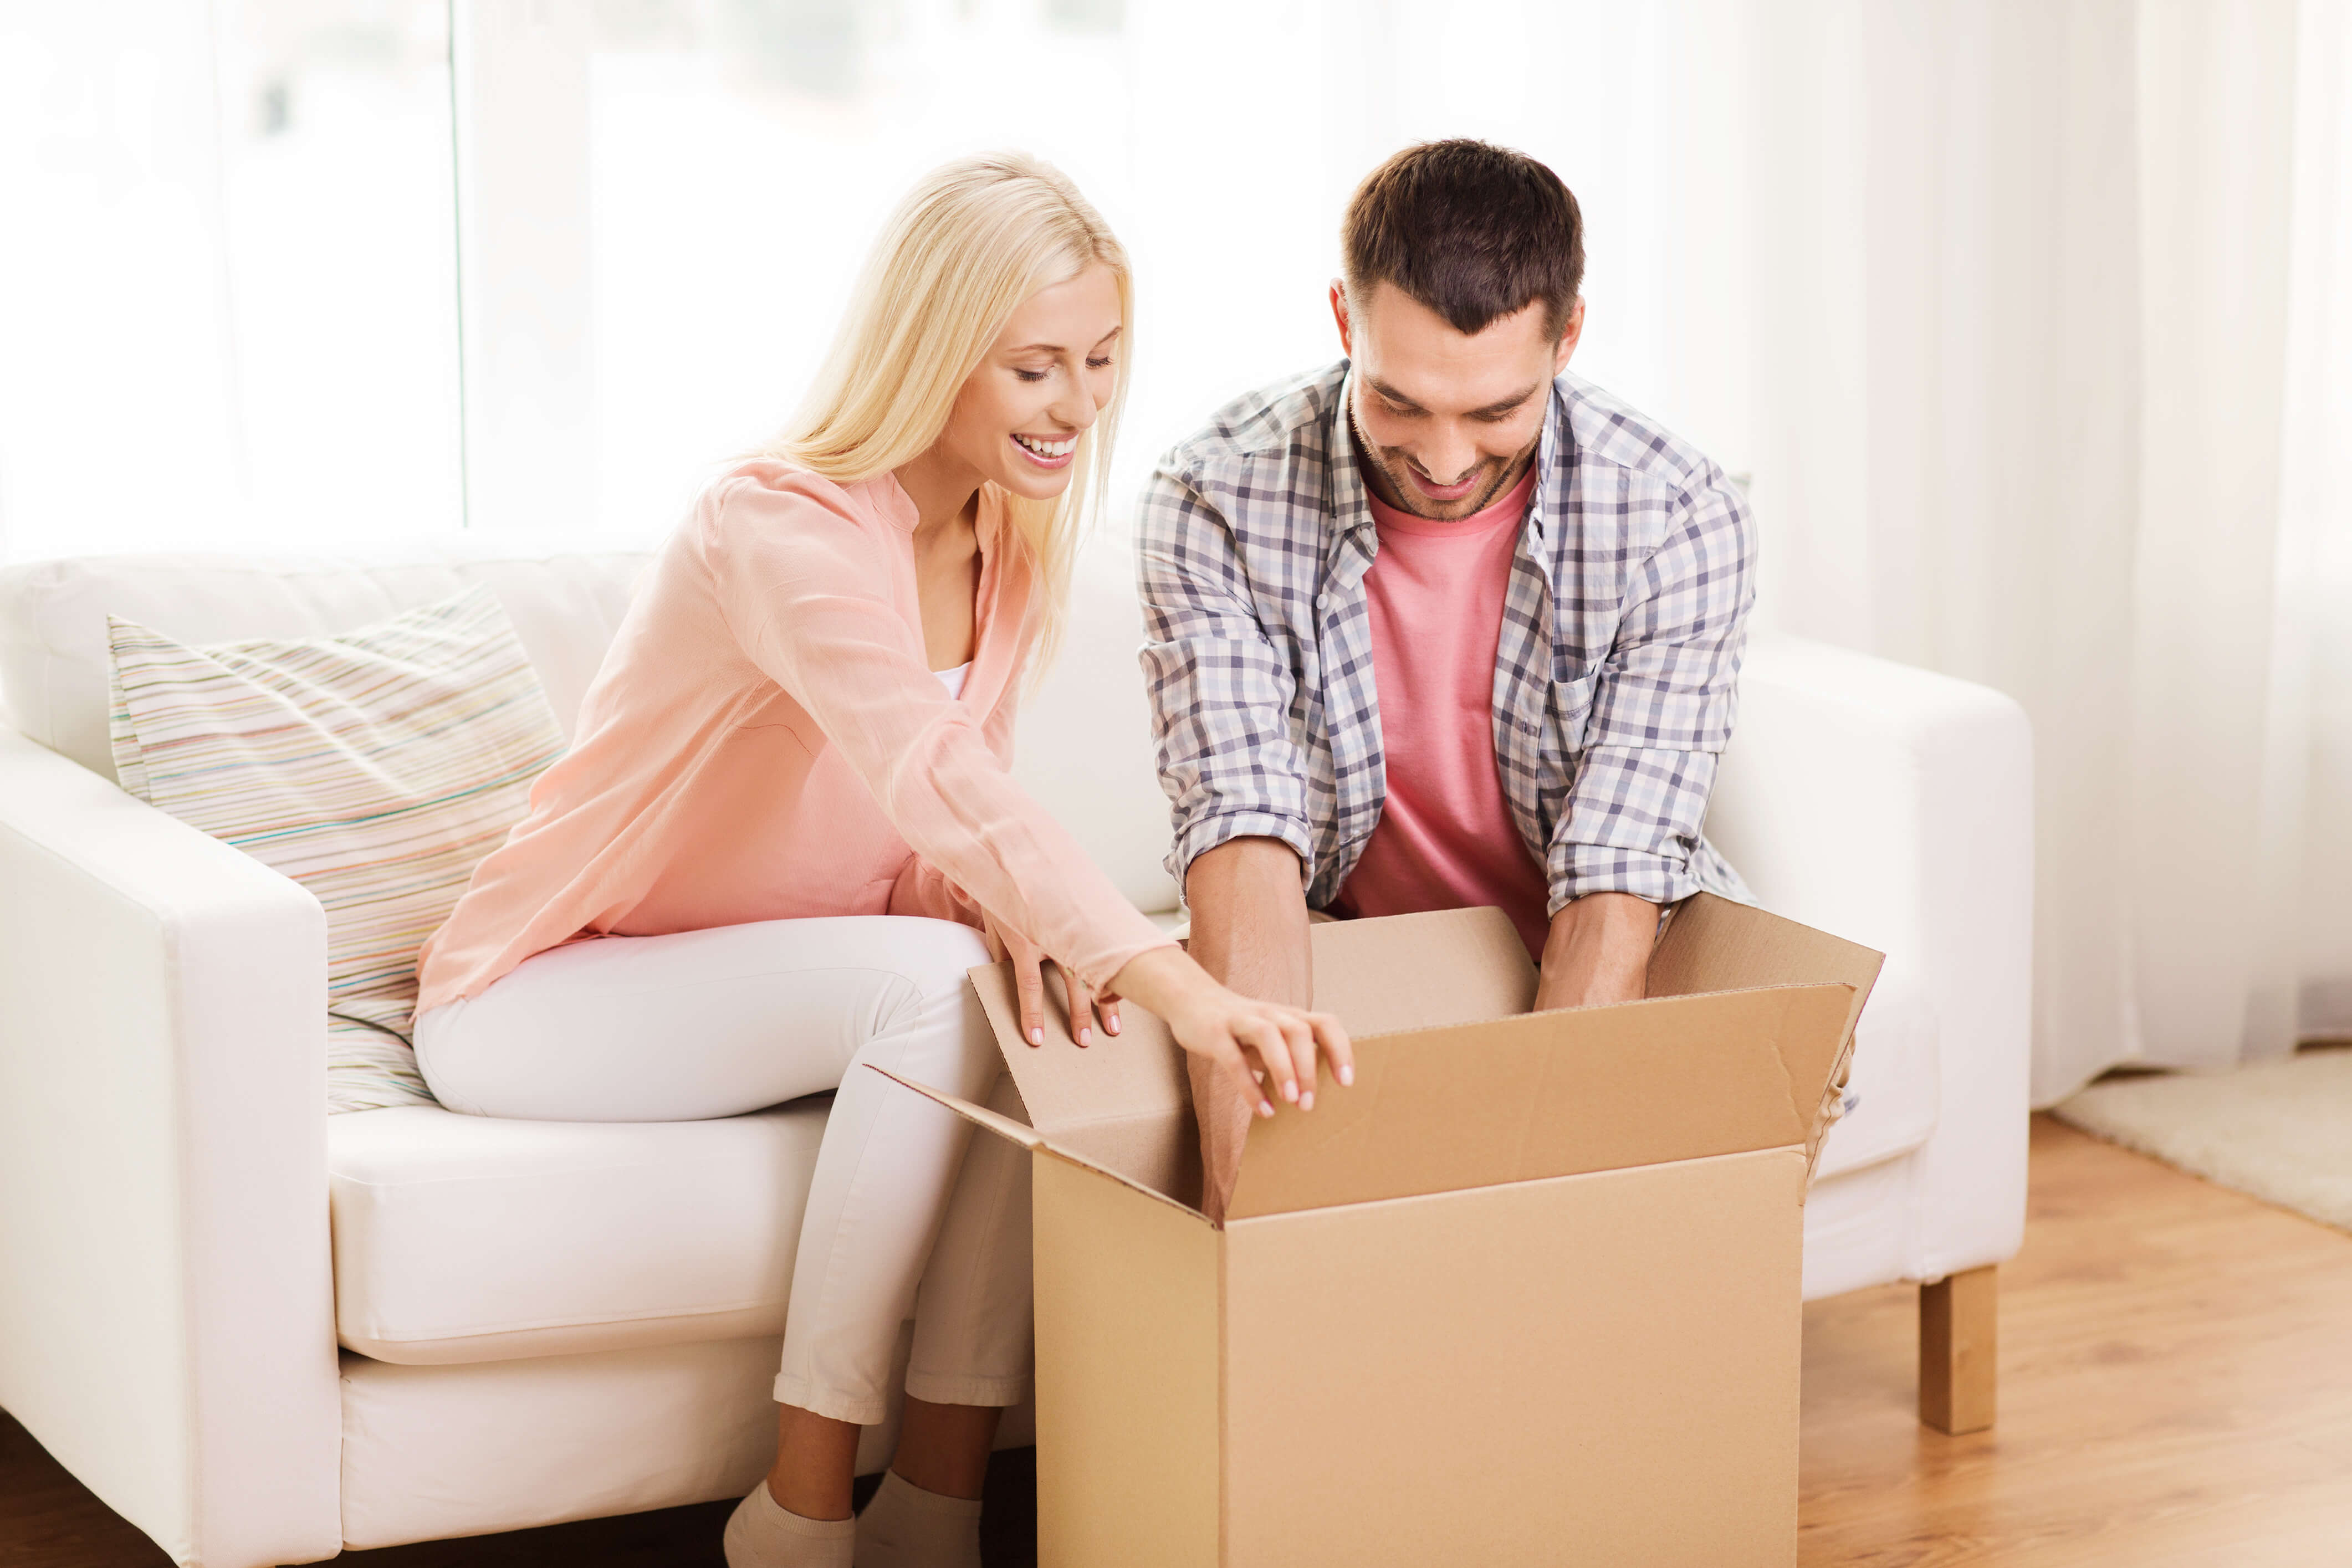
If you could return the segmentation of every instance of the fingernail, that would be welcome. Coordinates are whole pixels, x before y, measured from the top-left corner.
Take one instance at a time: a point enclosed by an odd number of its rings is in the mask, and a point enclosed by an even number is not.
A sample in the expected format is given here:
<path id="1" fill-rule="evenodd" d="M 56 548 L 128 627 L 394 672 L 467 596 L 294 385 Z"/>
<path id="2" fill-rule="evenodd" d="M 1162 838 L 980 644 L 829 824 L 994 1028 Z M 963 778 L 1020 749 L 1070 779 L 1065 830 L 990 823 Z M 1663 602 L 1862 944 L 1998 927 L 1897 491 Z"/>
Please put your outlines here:
<path id="1" fill-rule="evenodd" d="M 1304 1092 L 1299 1101 L 1301 1110 L 1311 1110 L 1314 1104 L 1315 1097 L 1311 1090 Z"/>
<path id="2" fill-rule="evenodd" d="M 1082 1028 L 1076 1037 L 1076 1042 L 1082 1047 L 1089 1045 L 1092 1032 L 1091 1028 Z"/>
<path id="3" fill-rule="evenodd" d="M 1029 1030 L 1028 1037 L 1029 1042 L 1034 1046 L 1042 1046 L 1043 1040 L 1043 1033 L 1041 1028 L 1033 1028 Z"/>
<path id="4" fill-rule="evenodd" d="M 1295 1081 L 1284 1082 L 1283 1092 L 1285 1102 L 1297 1103 L 1299 1097 L 1299 1088 Z"/>
<path id="5" fill-rule="evenodd" d="M 1119 1033 L 1121 1027 L 1119 1019 L 1115 1016 L 1106 1019 L 1105 1027 L 1109 1033 L 1116 1035 Z"/>
<path id="6" fill-rule="evenodd" d="M 1339 1069 L 1338 1077 L 1340 1083 L 1344 1086 L 1351 1086 L 1354 1081 L 1354 1072 L 1351 1065 L 1343 1065 Z"/>
<path id="7" fill-rule="evenodd" d="M 1275 1115 L 1275 1108 L 1271 1102 L 1261 1100 L 1259 1107 L 1259 1113 L 1262 1117 L 1270 1118 Z"/>

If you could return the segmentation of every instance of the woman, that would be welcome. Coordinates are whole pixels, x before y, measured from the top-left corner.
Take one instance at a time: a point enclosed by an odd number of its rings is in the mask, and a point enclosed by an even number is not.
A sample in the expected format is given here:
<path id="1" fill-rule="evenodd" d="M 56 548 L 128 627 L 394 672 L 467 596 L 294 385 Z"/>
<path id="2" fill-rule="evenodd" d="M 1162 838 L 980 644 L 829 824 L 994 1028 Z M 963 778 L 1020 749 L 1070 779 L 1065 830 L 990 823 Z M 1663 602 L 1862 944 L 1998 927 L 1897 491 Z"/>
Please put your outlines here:
<path id="1" fill-rule="evenodd" d="M 1028 1371 L 1025 1166 L 984 1139 L 950 1209 L 969 1129 L 940 1108 L 862 1069 L 869 1061 L 974 1100 L 988 1096 L 1002 1059 L 963 977 L 998 947 L 1013 955 L 1034 1043 L 1042 954 L 1068 976 L 1078 1040 L 1117 1031 L 1120 996 L 1160 1013 L 1186 1051 L 1261 1074 L 1268 1092 L 1311 1107 L 1318 1046 L 1343 1083 L 1353 1075 L 1346 1036 L 1330 1018 L 1244 999 L 1216 983 L 1135 909 L 1007 774 L 1015 685 L 1031 654 L 1055 640 L 1084 503 L 1098 503 L 1125 374 L 1131 287 L 1123 251 L 1093 209 L 1058 171 L 1019 155 L 956 162 L 923 180 L 888 223 L 810 398 L 780 440 L 712 485 L 661 553 L 584 701 L 574 747 L 537 783 L 528 817 L 489 858 L 422 956 L 416 1055 L 434 1092 L 454 1111 L 516 1118 L 641 1121 L 727 1116 L 835 1089 L 799 1243 L 783 1348 L 777 1464 L 728 1526 L 730 1564 L 976 1563 L 979 1488 L 1000 1409 L 1024 1396 Z M 898 1327 L 918 1307 L 898 1454 L 862 1521 L 850 1519 L 857 1429 L 883 1419 Z"/>

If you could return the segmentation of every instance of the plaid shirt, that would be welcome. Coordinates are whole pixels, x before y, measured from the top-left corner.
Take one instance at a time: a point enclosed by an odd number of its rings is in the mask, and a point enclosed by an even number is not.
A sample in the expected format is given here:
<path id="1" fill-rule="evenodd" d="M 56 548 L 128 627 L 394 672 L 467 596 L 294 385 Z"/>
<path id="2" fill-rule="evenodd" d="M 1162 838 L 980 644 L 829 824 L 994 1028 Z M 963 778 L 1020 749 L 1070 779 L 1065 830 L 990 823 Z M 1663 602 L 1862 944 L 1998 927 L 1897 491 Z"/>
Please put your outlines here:
<path id="1" fill-rule="evenodd" d="M 1493 736 L 1500 779 L 1516 828 L 1548 873 L 1550 914 L 1585 894 L 1617 890 L 1665 904 L 1702 890 L 1748 899 L 1736 873 L 1700 837 L 1707 800 L 1735 717 L 1737 680 L 1753 591 L 1755 540 L 1747 504 L 1708 459 L 1590 384 L 1564 374 L 1555 383 L 1536 459 L 1538 476 L 1507 589 L 1493 691 Z M 1151 693 L 1160 772 L 1173 806 L 1174 845 L 1167 864 L 1181 886 L 1194 857 L 1238 836 L 1267 836 L 1288 842 L 1309 870 L 1308 904 L 1327 906 L 1345 884 L 1383 810 L 1386 775 L 1363 580 L 1379 547 L 1347 415 L 1349 364 L 1237 399 L 1164 458 L 1143 497 L 1137 543 L 1148 640 L 1139 656 Z"/>

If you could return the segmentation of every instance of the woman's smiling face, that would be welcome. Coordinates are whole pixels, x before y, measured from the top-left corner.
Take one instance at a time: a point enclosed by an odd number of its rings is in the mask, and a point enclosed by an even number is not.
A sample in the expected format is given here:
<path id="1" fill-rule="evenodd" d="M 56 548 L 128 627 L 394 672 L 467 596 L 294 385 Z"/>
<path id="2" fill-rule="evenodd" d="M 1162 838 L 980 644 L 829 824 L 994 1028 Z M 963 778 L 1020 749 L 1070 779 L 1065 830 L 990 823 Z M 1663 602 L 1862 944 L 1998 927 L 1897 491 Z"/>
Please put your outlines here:
<path id="1" fill-rule="evenodd" d="M 1122 319 L 1117 277 L 1109 267 L 1097 263 L 1032 296 L 1019 307 L 963 386 L 939 444 L 945 452 L 1013 495 L 1034 500 L 1053 500 L 1066 489 L 1078 442 L 1113 394 Z"/>

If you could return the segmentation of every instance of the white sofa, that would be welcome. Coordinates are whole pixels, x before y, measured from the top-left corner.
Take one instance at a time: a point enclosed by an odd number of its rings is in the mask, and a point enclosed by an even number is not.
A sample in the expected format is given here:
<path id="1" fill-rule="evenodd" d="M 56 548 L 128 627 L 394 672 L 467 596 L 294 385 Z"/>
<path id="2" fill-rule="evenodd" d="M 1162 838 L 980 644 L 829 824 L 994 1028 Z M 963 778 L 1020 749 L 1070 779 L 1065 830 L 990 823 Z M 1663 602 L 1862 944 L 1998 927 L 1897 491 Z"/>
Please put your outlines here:
<path id="1" fill-rule="evenodd" d="M 103 616 L 112 612 L 188 641 L 344 631 L 478 580 L 498 591 L 567 723 L 622 612 L 641 556 L 498 559 L 457 548 L 388 565 L 146 558 L 38 563 L 0 573 L 0 1403 L 91 1489 L 184 1563 L 232 1568 L 323 1560 L 343 1549 L 498 1531 L 740 1494 L 770 1460 L 770 1386 L 821 1103 L 714 1123 L 628 1126 L 494 1122 L 420 1107 L 328 1117 L 322 1108 L 323 915 L 297 884 L 117 789 L 106 739 Z M 1886 975 L 1863 1022 L 1848 1115 L 1830 1137 L 1807 1212 L 1806 1294 L 1955 1274 L 2006 1260 L 2021 1239 L 2025 1180 L 2031 830 L 2027 725 L 2015 705 L 1982 688 L 1819 645 L 1760 638 L 1749 653 L 1739 734 L 1718 789 L 1711 831 L 1769 906 L 1887 953 Z M 1067 654 L 1024 719 L 1022 773 L 1146 910 L 1173 912 L 1176 892 L 1160 868 L 1168 816 L 1150 766 L 1130 580 L 1119 551 L 1090 557 Z M 889 1434 L 877 1428 L 863 1458 L 881 1462 Z"/>

